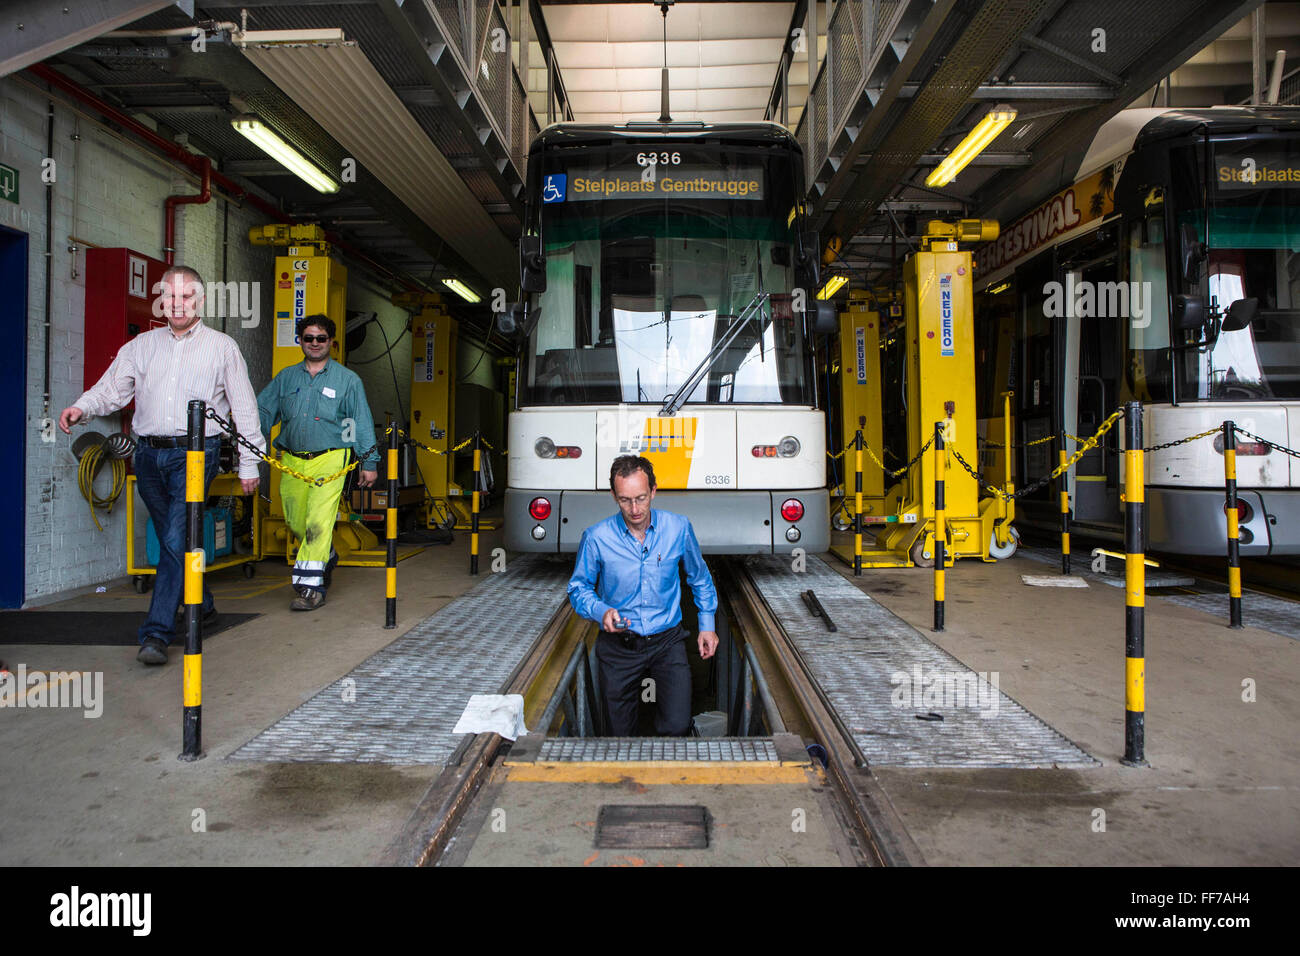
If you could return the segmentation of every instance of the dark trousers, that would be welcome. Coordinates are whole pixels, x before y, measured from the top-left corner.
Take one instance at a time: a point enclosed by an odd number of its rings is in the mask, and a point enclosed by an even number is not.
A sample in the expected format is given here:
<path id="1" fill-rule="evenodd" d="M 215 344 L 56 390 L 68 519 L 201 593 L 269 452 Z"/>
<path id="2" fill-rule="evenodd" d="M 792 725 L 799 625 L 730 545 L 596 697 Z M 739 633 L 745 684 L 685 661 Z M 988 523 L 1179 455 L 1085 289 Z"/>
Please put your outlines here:
<path id="1" fill-rule="evenodd" d="M 148 637 L 155 637 L 170 645 L 175 635 L 175 615 L 183 590 L 186 513 L 186 448 L 154 448 L 142 443 L 137 448 L 134 459 L 138 490 L 152 519 L 160 548 L 155 580 L 148 617 L 138 631 L 138 640 L 142 645 Z M 220 445 L 220 437 L 208 437 L 205 442 L 204 498 L 218 470 Z M 205 580 L 202 611 L 206 613 L 213 609 L 213 599 Z"/>
<path id="2" fill-rule="evenodd" d="M 649 638 L 632 637 L 632 647 L 625 647 L 622 635 L 603 632 L 598 637 L 596 649 L 600 686 L 604 699 L 609 736 L 627 737 L 636 735 L 639 700 L 654 700 L 656 733 L 661 736 L 686 736 L 691 724 L 691 677 L 684 644 L 689 632 L 679 626 Z M 648 676 L 653 684 L 642 683 Z"/>

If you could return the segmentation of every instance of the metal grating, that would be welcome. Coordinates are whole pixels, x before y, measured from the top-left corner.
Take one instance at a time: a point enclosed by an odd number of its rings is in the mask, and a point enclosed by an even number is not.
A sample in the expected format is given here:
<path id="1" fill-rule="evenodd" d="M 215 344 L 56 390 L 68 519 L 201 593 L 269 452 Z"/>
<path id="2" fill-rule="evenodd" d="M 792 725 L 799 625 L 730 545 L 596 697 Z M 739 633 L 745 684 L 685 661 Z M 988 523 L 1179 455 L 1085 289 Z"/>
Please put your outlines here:
<path id="1" fill-rule="evenodd" d="M 1019 768 L 1096 766 L 1098 762 L 994 686 L 996 682 L 974 672 L 868 596 L 818 558 L 809 555 L 804 574 L 793 573 L 787 558 L 767 555 L 748 564 L 749 573 L 859 748 L 873 765 L 915 767 L 1000 767 Z M 811 587 L 840 629 L 833 634 L 809 614 L 798 593 Z"/>
<path id="2" fill-rule="evenodd" d="M 444 607 L 235 751 L 231 759 L 297 762 L 423 764 L 444 764 L 465 736 L 451 733 L 471 694 L 499 693 L 540 629 L 555 611 L 572 572 L 569 563 L 524 555 L 511 560 L 508 571 L 490 575 L 464 595 Z"/>
<path id="3" fill-rule="evenodd" d="M 444 35 L 463 63 L 471 59 L 467 53 L 464 22 L 462 18 L 461 3 L 456 0 L 426 0 L 426 6 L 432 13 L 436 21 L 440 21 Z"/>
<path id="4" fill-rule="evenodd" d="M 813 90 L 812 101 L 814 109 L 814 122 L 812 143 L 811 168 L 815 178 L 819 173 L 828 151 L 827 126 L 827 84 L 824 69 L 818 76 Z"/>
<path id="5" fill-rule="evenodd" d="M 777 762 L 778 758 L 774 742 L 769 738 L 589 738 L 548 738 L 542 743 L 537 762 L 632 762 L 658 761 Z"/>
<path id="6" fill-rule="evenodd" d="M 528 142 L 528 127 L 526 120 L 527 101 L 523 86 L 516 72 L 512 75 L 511 92 L 511 115 L 510 120 L 511 142 L 511 152 L 514 163 L 522 179 L 526 174 L 526 154 Z"/>
<path id="7" fill-rule="evenodd" d="M 493 2 L 488 8 L 487 28 L 478 39 L 481 53 L 472 64 L 474 82 L 484 107 L 495 127 L 501 143 L 509 150 L 510 139 L 509 132 L 511 80 L 516 74 L 511 62 L 509 35 L 498 7 Z M 494 42 L 494 37 L 504 37 L 504 43 Z M 500 52 L 494 51 L 494 44 L 503 48 Z"/>
<path id="8" fill-rule="evenodd" d="M 831 104 L 834 115 L 831 128 L 837 131 L 842 127 L 847 113 L 858 97 L 863 76 L 863 51 L 860 22 L 861 9 L 858 3 L 850 2 L 838 4 L 833 14 L 828 32 L 828 52 L 833 72 Z"/>

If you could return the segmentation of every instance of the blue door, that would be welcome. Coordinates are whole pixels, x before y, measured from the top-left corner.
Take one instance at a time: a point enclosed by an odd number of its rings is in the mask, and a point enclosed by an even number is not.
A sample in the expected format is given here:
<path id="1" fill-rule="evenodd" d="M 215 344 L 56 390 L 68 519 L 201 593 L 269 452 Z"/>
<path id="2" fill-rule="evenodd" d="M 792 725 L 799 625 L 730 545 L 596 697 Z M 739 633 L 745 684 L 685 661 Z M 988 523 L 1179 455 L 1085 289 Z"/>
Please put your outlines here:
<path id="1" fill-rule="evenodd" d="M 26 395 L 28 238 L 26 234 L 0 226 L 0 410 L 0 448 L 6 449 L 7 466 L 0 467 L 0 608 L 19 608 L 24 600 L 25 529 Z"/>

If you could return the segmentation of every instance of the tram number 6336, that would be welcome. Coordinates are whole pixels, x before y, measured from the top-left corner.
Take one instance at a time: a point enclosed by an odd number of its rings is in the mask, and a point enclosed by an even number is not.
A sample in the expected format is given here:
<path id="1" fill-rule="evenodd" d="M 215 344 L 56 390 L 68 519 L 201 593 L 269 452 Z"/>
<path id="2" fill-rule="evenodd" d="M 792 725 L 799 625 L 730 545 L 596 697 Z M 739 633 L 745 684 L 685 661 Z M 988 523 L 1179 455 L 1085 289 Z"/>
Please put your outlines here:
<path id="1" fill-rule="evenodd" d="M 727 475 L 707 475 L 703 478 L 706 485 L 727 485 L 731 483 L 731 476 Z"/>
<path id="2" fill-rule="evenodd" d="M 636 159 L 638 165 L 643 167 L 658 165 L 681 165 L 681 152 L 643 152 L 637 154 Z"/>

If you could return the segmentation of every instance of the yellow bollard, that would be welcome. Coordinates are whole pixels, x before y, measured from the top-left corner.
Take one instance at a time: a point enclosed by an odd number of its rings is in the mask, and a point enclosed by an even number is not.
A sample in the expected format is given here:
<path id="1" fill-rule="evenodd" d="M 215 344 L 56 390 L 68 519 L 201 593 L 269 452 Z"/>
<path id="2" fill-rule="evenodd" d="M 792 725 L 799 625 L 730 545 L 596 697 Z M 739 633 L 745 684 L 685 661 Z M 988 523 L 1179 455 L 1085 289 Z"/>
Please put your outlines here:
<path id="1" fill-rule="evenodd" d="M 385 629 L 392 629 L 396 627 L 396 591 L 398 475 L 399 466 L 398 455 L 398 428 L 395 422 L 390 420 L 389 425 L 389 442 L 386 461 L 387 481 L 386 538 L 386 563 L 385 578 L 386 592 L 385 615 Z"/>
<path id="2" fill-rule="evenodd" d="M 204 439 L 205 425 L 205 403 L 199 399 L 188 403 L 185 501 L 186 513 L 185 552 L 183 575 L 184 618 L 186 630 L 185 651 L 183 659 L 183 750 L 178 758 L 187 762 L 202 759 L 201 734 L 202 672 L 202 632 L 203 575 L 205 558 L 203 547 L 203 519 L 205 463 Z"/>
<path id="3" fill-rule="evenodd" d="M 1230 615 L 1230 628 L 1242 628 L 1242 600 L 1239 549 L 1239 518 L 1237 490 L 1235 423 L 1226 420 L 1223 424 L 1225 483 L 1225 511 L 1227 522 L 1227 548 Z"/>
<path id="4" fill-rule="evenodd" d="M 862 499 L 863 483 L 862 460 L 863 436 L 861 429 L 857 429 L 854 442 L 855 452 L 855 508 L 854 527 L 855 531 L 854 576 L 860 576 L 862 572 L 862 510 L 863 506 Z"/>
<path id="5" fill-rule="evenodd" d="M 1068 459 L 1066 451 L 1062 448 L 1059 452 L 1059 467 L 1064 469 L 1058 479 L 1059 498 L 1061 521 L 1061 546 L 1062 574 L 1067 575 L 1071 573 L 1070 539 L 1070 516 L 1068 486 L 1068 471 L 1065 467 Z"/>
<path id="6" fill-rule="evenodd" d="M 1126 620 L 1125 722 L 1125 753 L 1121 763 L 1132 766 L 1144 766 L 1145 693 L 1144 622 L 1145 588 L 1144 526 L 1145 522 L 1142 406 L 1140 402 L 1130 402 L 1126 404 L 1125 483 Z"/>
<path id="7" fill-rule="evenodd" d="M 943 422 L 937 422 L 935 428 L 934 454 L 935 467 L 934 536 L 935 540 L 934 587 L 934 631 L 939 632 L 944 630 L 944 575 L 946 559 L 946 525 L 944 479 L 945 456 L 944 451 Z"/>

